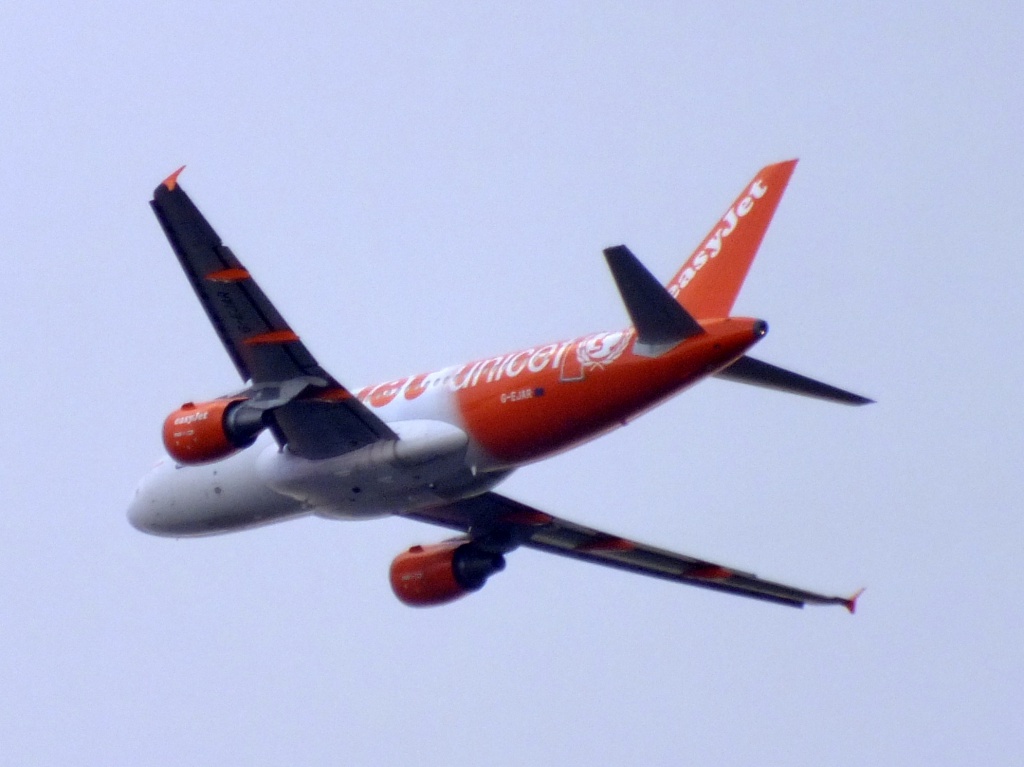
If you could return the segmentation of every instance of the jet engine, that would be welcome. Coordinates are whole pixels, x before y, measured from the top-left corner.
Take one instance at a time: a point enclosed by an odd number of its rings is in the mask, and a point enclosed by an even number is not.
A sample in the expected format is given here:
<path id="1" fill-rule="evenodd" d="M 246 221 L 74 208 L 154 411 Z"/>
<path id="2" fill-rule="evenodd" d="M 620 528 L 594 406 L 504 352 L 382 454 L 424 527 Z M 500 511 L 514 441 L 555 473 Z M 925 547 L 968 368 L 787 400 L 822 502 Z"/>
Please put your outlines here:
<path id="1" fill-rule="evenodd" d="M 187 403 L 166 418 L 163 428 L 163 441 L 168 453 L 180 464 L 199 464 L 223 459 L 253 443 L 261 430 L 265 427 L 264 411 L 245 406 L 246 398 L 225 398 L 197 404 Z"/>
<path id="2" fill-rule="evenodd" d="M 459 538 L 428 546 L 414 546 L 396 557 L 390 568 L 390 579 L 393 590 L 400 601 L 410 606 L 421 607 L 445 604 L 481 588 L 490 576 L 504 568 L 505 562 L 503 554 L 487 551 L 467 538 Z"/>

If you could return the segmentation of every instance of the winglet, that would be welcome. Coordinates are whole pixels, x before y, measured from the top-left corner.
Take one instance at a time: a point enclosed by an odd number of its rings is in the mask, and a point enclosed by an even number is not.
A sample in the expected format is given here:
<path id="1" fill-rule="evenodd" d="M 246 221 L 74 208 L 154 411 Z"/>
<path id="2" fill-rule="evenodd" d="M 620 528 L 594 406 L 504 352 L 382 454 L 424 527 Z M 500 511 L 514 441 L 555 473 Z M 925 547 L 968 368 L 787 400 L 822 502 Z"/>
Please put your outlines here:
<path id="1" fill-rule="evenodd" d="M 173 191 L 177 185 L 177 179 L 186 166 L 183 165 L 166 178 L 161 184 L 169 191 Z"/>
<path id="2" fill-rule="evenodd" d="M 850 614 L 855 614 L 857 600 L 864 593 L 865 589 L 861 588 L 850 597 L 843 602 L 844 605 Z"/>

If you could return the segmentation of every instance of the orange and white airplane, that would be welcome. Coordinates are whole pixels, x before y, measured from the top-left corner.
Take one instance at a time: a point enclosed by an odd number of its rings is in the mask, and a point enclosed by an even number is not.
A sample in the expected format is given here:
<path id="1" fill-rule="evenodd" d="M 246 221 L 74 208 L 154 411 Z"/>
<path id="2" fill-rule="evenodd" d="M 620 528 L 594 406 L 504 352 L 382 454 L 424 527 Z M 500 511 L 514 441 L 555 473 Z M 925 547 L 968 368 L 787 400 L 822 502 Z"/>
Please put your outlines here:
<path id="1" fill-rule="evenodd" d="M 855 406 L 871 401 L 745 355 L 768 331 L 764 320 L 729 316 L 732 305 L 794 169 L 796 160 L 765 167 L 752 179 L 665 288 L 624 245 L 603 251 L 633 325 L 629 328 L 555 342 L 366 387 L 354 393 L 323 369 L 178 184 L 180 169 L 157 187 L 151 204 L 198 297 L 246 386 L 239 391 L 207 402 L 187 402 L 167 417 L 162 434 L 168 455 L 139 483 L 127 514 L 132 525 L 150 534 L 179 537 L 231 532 L 304 515 L 348 520 L 397 515 L 459 531 L 455 538 L 406 550 L 391 563 L 390 582 L 400 601 L 413 606 L 441 605 L 480 588 L 491 575 L 504 568 L 506 554 L 522 546 L 677 582 L 788 605 L 837 604 L 854 611 L 856 598 L 825 595 L 772 582 L 727 566 L 657 548 L 571 522 L 499 494 L 492 489 L 520 466 L 552 456 L 616 428 L 711 375 Z"/>

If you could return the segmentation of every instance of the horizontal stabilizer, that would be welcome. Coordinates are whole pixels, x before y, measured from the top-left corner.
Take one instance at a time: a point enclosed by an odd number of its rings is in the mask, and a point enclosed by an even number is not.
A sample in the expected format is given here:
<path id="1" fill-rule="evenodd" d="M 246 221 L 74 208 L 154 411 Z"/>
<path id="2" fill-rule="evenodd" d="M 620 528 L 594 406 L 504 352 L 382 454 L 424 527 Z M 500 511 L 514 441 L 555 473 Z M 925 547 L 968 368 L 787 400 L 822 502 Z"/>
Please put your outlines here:
<path id="1" fill-rule="evenodd" d="M 637 334 L 639 348 L 652 356 L 656 356 L 686 339 L 704 333 L 703 328 L 659 282 L 625 245 L 604 249 L 604 254 Z"/>
<path id="2" fill-rule="evenodd" d="M 731 365 L 714 375 L 720 378 L 849 405 L 861 405 L 873 403 L 872 400 L 767 363 L 748 356 L 743 356 Z"/>

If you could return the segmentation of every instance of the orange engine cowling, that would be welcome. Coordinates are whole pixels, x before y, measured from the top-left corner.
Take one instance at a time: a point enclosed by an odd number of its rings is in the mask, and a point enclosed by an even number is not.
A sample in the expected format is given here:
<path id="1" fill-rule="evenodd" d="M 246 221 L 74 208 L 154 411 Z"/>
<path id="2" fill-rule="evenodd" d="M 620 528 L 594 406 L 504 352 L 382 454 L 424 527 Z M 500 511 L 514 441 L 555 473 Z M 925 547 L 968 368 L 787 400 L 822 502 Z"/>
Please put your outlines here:
<path id="1" fill-rule="evenodd" d="M 492 574 L 503 569 L 505 565 L 504 557 L 499 553 L 485 551 L 468 539 L 460 538 L 429 546 L 414 546 L 396 557 L 390 568 L 390 578 L 392 589 L 400 601 L 407 605 L 419 607 L 445 604 L 480 588 Z"/>
<path id="2" fill-rule="evenodd" d="M 166 418 L 163 428 L 163 441 L 168 453 L 178 462 L 184 464 L 197 464 L 220 460 L 252 444 L 258 434 L 264 427 L 262 411 L 251 410 L 243 406 L 245 398 L 226 398 L 198 404 L 187 403 Z"/>

